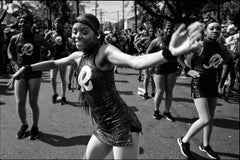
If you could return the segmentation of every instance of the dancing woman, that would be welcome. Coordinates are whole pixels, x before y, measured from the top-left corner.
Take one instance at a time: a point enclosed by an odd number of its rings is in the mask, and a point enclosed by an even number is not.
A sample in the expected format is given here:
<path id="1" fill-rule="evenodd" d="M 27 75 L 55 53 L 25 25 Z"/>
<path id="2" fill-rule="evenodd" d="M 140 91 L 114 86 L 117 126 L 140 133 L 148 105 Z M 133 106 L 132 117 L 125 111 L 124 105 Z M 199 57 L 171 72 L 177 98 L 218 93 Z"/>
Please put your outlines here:
<path id="1" fill-rule="evenodd" d="M 91 114 L 98 126 L 94 132 L 88 143 L 84 159 L 104 159 L 112 150 L 115 159 L 137 159 L 139 154 L 139 145 L 140 135 L 142 131 L 142 126 L 136 115 L 127 105 L 122 99 L 116 89 L 114 81 L 114 66 L 117 65 L 125 67 L 130 67 L 136 69 L 143 69 L 155 66 L 166 62 L 174 57 L 187 52 L 196 48 L 198 44 L 191 43 L 200 36 L 200 23 L 197 22 L 186 28 L 182 25 L 173 35 L 170 45 L 171 53 L 165 50 L 147 55 L 137 56 L 132 56 L 121 51 L 117 48 L 110 44 L 106 44 L 100 45 L 98 42 L 98 31 L 100 27 L 98 19 L 93 14 L 83 14 L 76 19 L 72 29 L 72 37 L 79 51 L 75 52 L 67 57 L 57 60 L 52 60 L 22 67 L 12 78 L 9 82 L 10 86 L 17 77 L 17 79 L 21 78 L 24 71 L 28 73 L 34 71 L 48 70 L 53 68 L 71 65 L 78 68 L 78 82 L 81 86 L 80 102 Z"/>
<path id="2" fill-rule="evenodd" d="M 186 134 L 182 137 L 177 140 L 180 147 L 181 153 L 187 158 L 191 157 L 190 145 L 189 142 L 199 131 L 203 129 L 203 141 L 199 148 L 201 151 L 206 152 L 209 157 L 213 159 L 220 159 L 216 152 L 213 151 L 210 146 L 210 141 L 212 132 L 214 115 L 215 110 L 217 103 L 218 90 L 217 75 L 218 68 L 222 61 L 222 53 L 220 45 L 217 41 L 221 30 L 221 26 L 215 21 L 211 21 L 206 23 L 204 31 L 204 36 L 200 46 L 195 52 L 191 61 L 191 65 L 192 69 L 186 68 L 185 70 L 187 74 L 193 77 L 192 82 L 192 94 L 194 99 L 194 103 L 196 107 L 199 117 L 199 119 L 194 122 Z"/>
<path id="3" fill-rule="evenodd" d="M 44 47 L 52 53 L 51 55 L 55 54 L 56 50 L 53 46 L 40 36 L 36 35 L 32 33 L 31 29 L 33 25 L 33 18 L 29 15 L 22 15 L 19 20 L 19 26 L 21 33 L 13 36 L 10 41 L 8 48 L 8 57 L 12 66 L 17 70 L 23 66 L 28 65 L 39 62 L 41 57 L 40 52 L 40 46 Z M 18 115 L 22 124 L 17 134 L 17 138 L 20 139 L 24 138 L 26 136 L 28 125 L 26 111 L 26 105 L 27 93 L 29 93 L 29 101 L 33 116 L 32 115 L 33 121 L 32 127 L 30 133 L 30 139 L 33 140 L 37 139 L 39 136 L 38 127 L 39 115 L 38 96 L 41 83 L 42 71 L 34 71 L 30 73 L 25 72 L 22 76 L 22 78 L 17 80 L 14 85 L 16 102 Z"/>

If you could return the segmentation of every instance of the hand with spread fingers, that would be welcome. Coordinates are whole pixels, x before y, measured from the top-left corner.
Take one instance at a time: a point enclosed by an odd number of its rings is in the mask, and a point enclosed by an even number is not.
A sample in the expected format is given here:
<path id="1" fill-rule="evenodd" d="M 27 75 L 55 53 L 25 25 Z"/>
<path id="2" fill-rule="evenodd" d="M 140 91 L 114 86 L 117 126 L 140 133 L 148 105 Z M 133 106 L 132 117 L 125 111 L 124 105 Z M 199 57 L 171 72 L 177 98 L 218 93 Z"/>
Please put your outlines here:
<path id="1" fill-rule="evenodd" d="M 187 52 L 192 51 L 196 48 L 199 48 L 200 42 L 196 41 L 201 37 L 201 34 L 203 26 L 200 22 L 195 22 L 191 24 L 186 28 L 186 25 L 182 24 L 179 26 L 177 30 L 173 33 L 169 46 L 169 48 L 173 56 L 178 56 Z"/>

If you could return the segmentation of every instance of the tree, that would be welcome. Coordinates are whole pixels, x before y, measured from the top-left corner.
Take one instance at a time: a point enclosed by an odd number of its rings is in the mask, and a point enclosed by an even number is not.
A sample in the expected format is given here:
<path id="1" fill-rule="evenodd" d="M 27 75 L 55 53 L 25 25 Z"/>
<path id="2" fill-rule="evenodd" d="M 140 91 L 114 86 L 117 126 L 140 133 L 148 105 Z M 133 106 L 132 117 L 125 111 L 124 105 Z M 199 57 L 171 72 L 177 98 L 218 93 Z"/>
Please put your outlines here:
<path id="1" fill-rule="evenodd" d="M 198 18 L 200 15 L 200 11 L 204 5 L 207 1 L 207 0 L 198 1 L 186 0 L 180 0 L 182 1 L 176 0 L 150 0 L 148 1 L 136 1 L 138 5 L 140 5 L 146 12 L 149 16 L 148 18 L 153 25 L 157 25 L 158 27 L 162 27 L 163 21 L 169 21 L 173 23 L 190 23 L 194 18 Z"/>
<path id="2" fill-rule="evenodd" d="M 28 2 L 23 2 L 19 0 L 18 3 L 13 3 L 11 6 L 13 12 L 12 15 L 16 17 L 19 16 L 20 16 L 20 15 L 25 13 L 33 16 L 35 14 L 36 10 L 37 9 Z"/>
<path id="3" fill-rule="evenodd" d="M 228 19 L 232 19 L 234 21 L 235 25 L 239 26 L 237 27 L 240 28 L 240 17 L 239 19 L 240 11 L 240 4 L 239 0 L 231 0 L 231 1 L 224 3 L 221 8 L 221 15 L 222 19 L 226 20 Z"/>
<path id="4" fill-rule="evenodd" d="M 68 23 L 68 18 L 70 15 L 70 9 L 68 5 L 67 0 L 58 0 L 54 1 L 44 0 L 40 0 L 40 3 L 44 4 L 48 9 L 49 11 L 49 26 L 51 30 L 52 22 L 52 16 L 56 18 L 57 17 L 62 16 L 66 23 L 67 21 Z"/>
<path id="5" fill-rule="evenodd" d="M 146 12 L 148 16 L 147 17 L 148 21 L 153 25 L 158 26 L 156 27 L 161 27 L 164 22 L 162 21 L 169 21 L 173 23 L 173 24 L 180 23 L 184 23 L 188 24 L 196 20 L 201 20 L 202 16 L 204 10 L 203 10 L 206 5 L 213 4 L 214 7 L 210 7 L 210 9 L 217 13 L 217 19 L 219 20 L 223 19 L 220 16 L 222 11 L 221 8 L 224 4 L 230 1 L 234 1 L 239 4 L 239 2 L 239 0 L 203 0 L 199 1 L 187 0 L 146 0 L 142 1 L 136 1 L 137 4 L 143 8 Z"/>

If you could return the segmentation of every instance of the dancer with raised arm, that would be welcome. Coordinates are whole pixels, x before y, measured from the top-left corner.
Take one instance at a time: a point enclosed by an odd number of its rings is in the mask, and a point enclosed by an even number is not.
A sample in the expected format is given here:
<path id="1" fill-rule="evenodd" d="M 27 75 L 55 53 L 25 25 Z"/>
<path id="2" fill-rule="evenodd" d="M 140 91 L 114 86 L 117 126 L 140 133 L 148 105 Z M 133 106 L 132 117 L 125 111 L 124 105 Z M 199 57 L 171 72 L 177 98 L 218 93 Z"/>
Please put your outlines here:
<path id="1" fill-rule="evenodd" d="M 143 69 L 155 66 L 166 62 L 174 57 L 195 49 L 198 44 L 191 43 L 194 41 L 201 35 L 200 30 L 200 23 L 196 22 L 188 27 L 181 25 L 173 35 L 169 48 L 172 51 L 162 50 L 148 55 L 134 56 L 124 53 L 117 48 L 110 44 L 106 44 L 100 45 L 98 42 L 98 31 L 100 27 L 98 19 L 93 14 L 83 14 L 76 19 L 72 29 L 72 36 L 77 48 L 79 51 L 75 52 L 67 57 L 57 60 L 51 60 L 22 67 L 18 72 L 14 74 L 12 78 L 9 82 L 10 86 L 16 79 L 20 79 L 25 72 L 27 73 L 35 71 L 49 70 L 50 69 L 70 65 L 75 66 L 78 70 L 78 82 L 81 86 L 80 100 L 81 104 L 85 107 L 86 111 L 90 111 L 91 114 L 98 126 L 92 135 L 88 143 L 84 157 L 86 159 L 104 159 L 112 150 L 113 152 L 114 159 L 137 159 L 139 155 L 139 143 L 142 130 L 142 126 L 136 115 L 123 100 L 117 91 L 114 80 L 114 67 L 115 65 L 137 69 Z"/>

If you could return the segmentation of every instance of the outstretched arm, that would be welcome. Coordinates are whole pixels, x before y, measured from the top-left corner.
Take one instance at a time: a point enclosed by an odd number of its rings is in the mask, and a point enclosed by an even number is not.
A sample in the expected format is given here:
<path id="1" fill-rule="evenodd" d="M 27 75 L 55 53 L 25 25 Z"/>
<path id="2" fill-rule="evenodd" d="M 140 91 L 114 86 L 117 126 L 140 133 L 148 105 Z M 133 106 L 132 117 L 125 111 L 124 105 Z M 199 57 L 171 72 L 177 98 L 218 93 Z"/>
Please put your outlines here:
<path id="1" fill-rule="evenodd" d="M 77 65 L 81 58 L 82 52 L 75 52 L 67 57 L 61 58 L 63 59 L 54 60 L 50 60 L 37 63 L 21 67 L 12 77 L 9 81 L 8 85 L 12 88 L 14 83 L 15 79 L 19 79 L 23 77 L 24 72 L 39 71 L 46 71 L 54 68 L 61 67 L 69 65 L 71 65 L 75 67 L 77 67 Z"/>
<path id="2" fill-rule="evenodd" d="M 181 25 L 173 34 L 170 42 L 169 49 L 171 52 L 167 50 L 161 50 L 157 52 L 150 54 L 139 56 L 134 56 L 128 55 L 122 52 L 113 46 L 110 46 L 106 47 L 105 52 L 106 58 L 111 64 L 128 67 L 136 69 L 143 69 L 156 66 L 162 64 L 166 62 L 175 56 L 178 56 L 183 54 L 194 50 L 197 48 L 199 48 L 199 44 L 197 40 L 201 35 L 201 23 L 197 22 L 195 22 L 186 28 L 185 25 Z"/>

